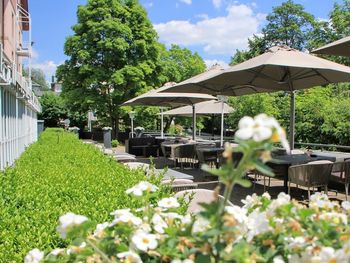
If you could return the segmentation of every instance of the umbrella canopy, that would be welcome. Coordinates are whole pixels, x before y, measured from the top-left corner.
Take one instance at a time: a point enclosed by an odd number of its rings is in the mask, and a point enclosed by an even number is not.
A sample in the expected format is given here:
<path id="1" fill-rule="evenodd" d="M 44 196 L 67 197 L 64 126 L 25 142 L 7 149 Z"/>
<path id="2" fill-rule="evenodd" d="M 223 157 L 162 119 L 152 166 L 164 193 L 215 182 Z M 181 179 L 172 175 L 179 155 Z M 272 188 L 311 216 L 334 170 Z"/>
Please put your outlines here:
<path id="1" fill-rule="evenodd" d="M 321 54 L 328 54 L 332 55 L 345 56 L 350 57 L 350 36 L 348 36 L 336 41 L 319 48 L 312 51 L 312 53 Z"/>
<path id="2" fill-rule="evenodd" d="M 218 101 L 214 100 L 210 100 L 210 101 L 201 102 L 196 104 L 195 106 L 197 115 L 217 115 L 222 113 L 222 103 Z M 164 115 L 169 115 L 188 116 L 192 116 L 192 107 L 190 106 L 185 106 L 177 108 L 167 111 L 163 112 Z M 234 109 L 228 105 L 229 104 L 224 103 L 224 114 L 228 114 L 234 111 Z"/>
<path id="3" fill-rule="evenodd" d="M 195 104 L 203 101 L 212 100 L 216 98 L 208 94 L 188 93 L 181 93 L 183 94 L 175 93 L 169 93 L 167 92 L 163 93 L 159 93 L 169 86 L 164 86 L 164 87 L 154 90 L 148 92 L 130 100 L 129 100 L 122 104 L 124 106 L 132 106 L 143 105 L 152 106 L 171 107 L 175 107 L 187 105 L 192 105 L 193 123 L 193 139 L 195 139 L 196 130 L 195 109 Z M 161 126 L 162 134 L 163 136 L 163 114 L 162 116 L 162 122 Z"/>
<path id="4" fill-rule="evenodd" d="M 197 81 L 185 81 L 164 90 L 167 92 L 193 92 L 234 96 L 238 96 L 263 92 L 288 91 L 291 93 L 291 99 L 290 142 L 292 149 L 294 145 L 294 122 L 295 118 L 294 99 L 294 91 L 320 85 L 325 85 L 331 83 L 345 82 L 350 81 L 350 68 L 331 61 L 327 60 L 284 46 L 272 47 L 268 52 L 225 70 L 211 77 Z"/>
<path id="5" fill-rule="evenodd" d="M 167 87 L 163 87 L 158 89 L 150 91 L 146 93 L 134 98 L 127 101 L 122 104 L 124 106 L 134 106 L 143 105 L 152 106 L 173 107 L 177 107 L 187 105 L 193 105 L 200 102 L 210 100 L 217 99 L 210 95 L 205 94 L 193 93 L 182 93 L 162 92 Z"/>

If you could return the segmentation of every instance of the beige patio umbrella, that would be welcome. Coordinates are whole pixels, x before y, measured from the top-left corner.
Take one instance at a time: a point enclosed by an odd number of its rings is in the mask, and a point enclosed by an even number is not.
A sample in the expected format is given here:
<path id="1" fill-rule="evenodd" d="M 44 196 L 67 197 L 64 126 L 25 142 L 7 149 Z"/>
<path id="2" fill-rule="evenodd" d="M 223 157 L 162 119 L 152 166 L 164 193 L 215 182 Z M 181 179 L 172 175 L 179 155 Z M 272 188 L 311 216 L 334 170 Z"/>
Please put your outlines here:
<path id="1" fill-rule="evenodd" d="M 195 105 L 196 111 L 196 115 L 210 115 L 212 116 L 221 114 L 221 133 L 220 137 L 221 147 L 223 144 L 223 127 L 224 114 L 228 114 L 234 111 L 234 109 L 227 104 L 220 101 L 214 100 L 209 100 L 211 101 L 206 101 L 198 103 Z M 177 108 L 170 110 L 169 110 L 163 113 L 165 115 L 169 115 L 186 116 L 191 116 L 192 112 L 192 110 L 191 106 L 185 106 Z"/>
<path id="2" fill-rule="evenodd" d="M 291 107 L 290 112 L 290 142 L 292 149 L 294 145 L 295 102 L 294 91 L 331 83 L 346 82 L 350 81 L 350 68 L 346 66 L 302 52 L 296 50 L 285 46 L 280 46 L 272 48 L 265 53 L 261 55 L 229 68 L 211 77 L 203 79 L 191 81 L 184 81 L 166 89 L 165 92 L 192 92 L 205 93 L 215 95 L 219 94 L 233 96 L 238 96 L 256 93 L 265 92 L 286 91 L 290 92 Z"/>
<path id="3" fill-rule="evenodd" d="M 321 54 L 325 54 L 341 56 L 345 56 L 350 57 L 350 36 L 348 36 L 328 44 L 324 46 L 319 48 L 312 51 L 312 53 Z"/>
<path id="4" fill-rule="evenodd" d="M 161 137 L 164 137 L 163 130 L 163 107 L 177 107 L 187 105 L 191 105 L 192 109 L 193 123 L 193 138 L 195 141 L 196 129 L 196 117 L 195 110 L 196 112 L 195 104 L 203 101 L 212 100 L 216 98 L 208 94 L 190 93 L 169 93 L 171 92 L 159 93 L 171 85 L 167 85 L 163 87 L 155 90 L 152 90 L 146 93 L 127 101 L 121 105 L 126 106 L 135 106 L 139 105 L 156 106 L 161 106 Z"/>

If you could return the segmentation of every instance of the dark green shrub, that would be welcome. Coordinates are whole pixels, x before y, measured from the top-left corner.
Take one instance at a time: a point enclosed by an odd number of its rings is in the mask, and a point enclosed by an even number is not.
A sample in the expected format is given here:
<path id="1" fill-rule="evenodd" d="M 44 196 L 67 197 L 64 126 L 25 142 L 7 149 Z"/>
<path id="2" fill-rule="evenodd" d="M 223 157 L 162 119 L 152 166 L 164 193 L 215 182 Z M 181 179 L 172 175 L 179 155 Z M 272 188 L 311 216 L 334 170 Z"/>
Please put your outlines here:
<path id="1" fill-rule="evenodd" d="M 15 167 L 0 173 L 0 210 L 1 214 L 0 223 L 0 262 L 22 262 L 26 253 L 33 248 L 49 249 L 66 245 L 56 232 L 57 221 L 60 215 L 69 212 L 85 215 L 96 222 L 102 222 L 110 219 L 109 213 L 115 209 L 126 207 L 134 207 L 138 204 L 125 194 L 125 190 L 144 178 L 144 174 L 139 171 L 130 171 L 111 158 L 105 156 L 92 145 L 86 145 L 81 142 L 72 134 L 66 133 L 59 129 L 48 129 L 40 137 L 38 142 L 30 146 L 16 163 Z"/>
<path id="2" fill-rule="evenodd" d="M 119 141 L 115 139 L 111 141 L 112 147 L 117 147 L 119 145 Z"/>

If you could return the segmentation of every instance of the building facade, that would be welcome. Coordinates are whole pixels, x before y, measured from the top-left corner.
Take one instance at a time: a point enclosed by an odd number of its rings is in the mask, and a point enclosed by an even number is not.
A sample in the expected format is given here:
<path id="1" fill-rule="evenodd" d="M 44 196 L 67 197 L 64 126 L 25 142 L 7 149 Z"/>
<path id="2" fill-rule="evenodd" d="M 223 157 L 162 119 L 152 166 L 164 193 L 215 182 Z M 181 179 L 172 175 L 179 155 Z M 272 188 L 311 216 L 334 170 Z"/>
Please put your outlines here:
<path id="1" fill-rule="evenodd" d="M 28 11 L 28 0 L 0 0 L 0 104 L 0 170 L 13 164 L 15 159 L 19 157 L 26 147 L 37 139 L 37 114 L 40 110 L 40 105 L 36 97 L 32 91 L 32 86 L 30 78 L 31 74 L 31 48 L 32 44 L 31 37 L 31 22 L 30 15 Z M 28 68 L 29 76 L 23 77 L 23 66 L 25 62 Z"/>

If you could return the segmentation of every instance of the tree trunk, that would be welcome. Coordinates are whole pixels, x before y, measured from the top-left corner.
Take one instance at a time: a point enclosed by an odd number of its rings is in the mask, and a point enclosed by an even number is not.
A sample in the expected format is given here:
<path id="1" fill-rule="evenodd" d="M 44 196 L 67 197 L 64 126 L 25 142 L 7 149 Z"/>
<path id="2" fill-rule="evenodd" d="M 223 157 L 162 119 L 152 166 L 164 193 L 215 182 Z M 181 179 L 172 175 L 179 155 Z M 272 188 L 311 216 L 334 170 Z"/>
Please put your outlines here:
<path id="1" fill-rule="evenodd" d="M 171 118 L 167 119 L 166 124 L 164 128 L 164 133 L 165 133 L 169 130 L 171 123 L 174 118 L 174 116 L 170 116 L 170 117 Z"/>

